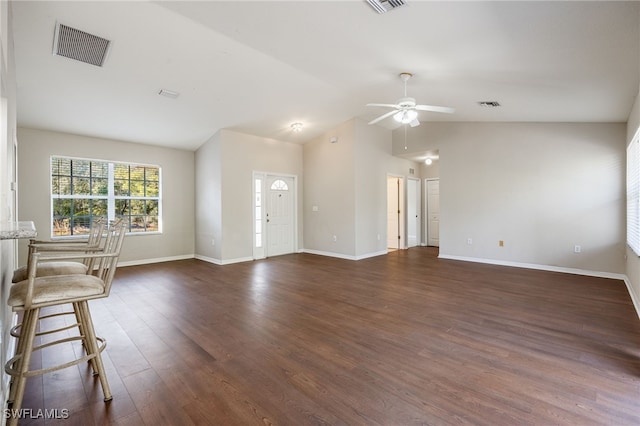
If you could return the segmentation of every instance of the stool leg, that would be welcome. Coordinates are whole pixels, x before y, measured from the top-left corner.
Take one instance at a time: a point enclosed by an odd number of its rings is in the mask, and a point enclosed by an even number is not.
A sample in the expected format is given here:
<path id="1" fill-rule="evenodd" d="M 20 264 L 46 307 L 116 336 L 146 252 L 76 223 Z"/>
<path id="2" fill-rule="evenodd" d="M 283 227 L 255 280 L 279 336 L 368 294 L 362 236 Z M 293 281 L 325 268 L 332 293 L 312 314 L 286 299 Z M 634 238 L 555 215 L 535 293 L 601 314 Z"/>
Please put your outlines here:
<path id="1" fill-rule="evenodd" d="M 22 324 L 19 329 L 19 333 L 17 337 L 17 341 L 15 354 L 19 354 L 24 353 L 24 347 L 25 341 L 24 334 L 27 326 L 30 322 L 33 314 L 33 310 L 28 310 L 23 313 L 22 320 Z M 11 376 L 10 390 L 9 394 L 8 403 L 11 404 L 15 401 L 16 388 L 15 384 L 16 378 Z M 21 371 L 21 367 L 24 357 L 22 357 L 17 360 L 17 364 L 13 366 L 16 370 Z"/>
<path id="2" fill-rule="evenodd" d="M 18 372 L 17 377 L 14 378 L 14 384 L 15 390 L 13 404 L 11 410 L 15 413 L 19 413 L 21 408 L 26 384 L 26 374 L 28 373 L 36 331 L 40 310 L 40 308 L 35 308 L 26 312 L 24 317 L 23 324 L 20 335 L 20 340 L 24 340 L 21 344 L 21 350 L 17 368 Z M 7 422 L 8 426 L 16 425 L 18 421 L 17 417 L 12 416 Z"/>
<path id="3" fill-rule="evenodd" d="M 76 320 L 78 324 L 78 329 L 81 336 L 83 336 L 82 341 L 81 339 L 82 347 L 88 355 L 89 353 L 89 349 L 87 343 L 87 336 L 85 330 L 84 332 L 83 319 L 81 315 L 80 316 L 80 311 L 82 308 L 78 306 L 80 304 L 77 302 L 73 302 L 72 305 Z M 93 372 L 93 375 L 97 375 L 98 373 L 94 363 L 94 359 L 90 359 L 89 362 L 91 368 Z"/>
<path id="4" fill-rule="evenodd" d="M 86 336 L 85 340 L 86 340 L 88 354 L 94 355 L 93 362 L 93 366 L 99 377 L 103 391 L 104 399 L 105 402 L 112 400 L 113 397 L 109 386 L 100 352 L 99 347 L 87 301 L 77 302 L 78 311 L 82 319 L 82 329 Z"/>

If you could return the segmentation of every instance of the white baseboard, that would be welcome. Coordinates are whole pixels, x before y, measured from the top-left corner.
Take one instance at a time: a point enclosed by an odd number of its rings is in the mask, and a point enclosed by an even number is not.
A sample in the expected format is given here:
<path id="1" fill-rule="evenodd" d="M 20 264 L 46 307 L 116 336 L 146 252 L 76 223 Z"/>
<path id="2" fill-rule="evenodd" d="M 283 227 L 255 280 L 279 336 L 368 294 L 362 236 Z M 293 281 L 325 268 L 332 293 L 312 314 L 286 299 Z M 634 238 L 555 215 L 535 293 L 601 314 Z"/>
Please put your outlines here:
<path id="1" fill-rule="evenodd" d="M 588 276 L 621 280 L 625 283 L 635 309 L 637 315 L 640 319 L 640 297 L 635 293 L 627 276 L 624 274 L 587 270 L 582 269 L 561 267 L 546 265 L 513 262 L 490 259 L 445 255 L 439 255 L 439 258 L 490 264 L 531 269 L 574 274 Z"/>
<path id="2" fill-rule="evenodd" d="M 627 287 L 628 293 L 629 293 L 638 316 L 640 319 L 640 298 L 635 292 L 627 276 L 625 276 L 624 281 Z"/>
<path id="3" fill-rule="evenodd" d="M 472 262 L 523 268 L 541 270 L 553 272 L 559 272 L 580 275 L 615 279 L 622 280 L 626 280 L 626 275 L 622 274 L 606 272 L 596 271 L 546 265 L 525 263 L 506 261 L 491 259 L 466 257 L 460 256 L 444 255 L 440 254 L 438 258 Z"/>
<path id="4" fill-rule="evenodd" d="M 251 257 L 247 257 L 232 259 L 223 260 L 215 258 L 207 257 L 208 256 L 194 255 L 195 259 L 201 260 L 206 262 L 211 263 L 218 265 L 225 265 L 244 262 L 252 261 L 255 260 Z"/>
<path id="5" fill-rule="evenodd" d="M 369 253 L 362 255 L 357 256 L 347 255 L 339 253 L 322 251 L 309 249 L 304 249 L 300 252 L 324 256 L 338 258 L 348 260 L 353 260 L 355 261 L 365 259 L 382 255 L 385 255 L 389 252 L 386 250 L 377 252 Z"/>
<path id="6" fill-rule="evenodd" d="M 388 250 L 384 250 L 382 251 L 374 252 L 361 255 L 355 257 L 355 260 L 361 260 L 365 259 L 379 256 L 388 254 Z"/>
<path id="7" fill-rule="evenodd" d="M 316 250 L 308 249 L 303 249 L 302 252 L 305 253 L 324 256 L 331 257 L 348 260 L 356 260 L 355 256 L 347 255 L 339 253 L 328 252 Z"/>
<path id="8" fill-rule="evenodd" d="M 123 266 L 121 267 L 139 265 L 157 263 L 164 262 L 181 260 L 192 259 L 194 258 L 194 254 L 190 254 L 188 255 L 184 255 L 168 257 L 145 259 L 129 261 L 122 262 L 118 262 L 118 266 Z"/>
<path id="9" fill-rule="evenodd" d="M 440 254 L 438 258 L 497 265 L 565 273 L 622 280 L 626 286 L 637 314 L 640 319 L 640 295 L 636 295 L 627 276 L 622 274 L 546 265 L 506 261 L 491 259 L 469 257 Z M 189 259 L 193 258 L 218 265 L 225 265 L 250 261 L 255 260 L 251 257 L 248 257 L 224 260 L 198 255 L 186 255 L 122 262 L 117 266 L 130 266 L 163 262 Z M 298 250 L 299 253 L 306 253 L 337 258 L 356 261 L 387 254 L 387 250 L 369 253 L 363 255 L 355 256 L 338 253 L 307 249 Z"/>

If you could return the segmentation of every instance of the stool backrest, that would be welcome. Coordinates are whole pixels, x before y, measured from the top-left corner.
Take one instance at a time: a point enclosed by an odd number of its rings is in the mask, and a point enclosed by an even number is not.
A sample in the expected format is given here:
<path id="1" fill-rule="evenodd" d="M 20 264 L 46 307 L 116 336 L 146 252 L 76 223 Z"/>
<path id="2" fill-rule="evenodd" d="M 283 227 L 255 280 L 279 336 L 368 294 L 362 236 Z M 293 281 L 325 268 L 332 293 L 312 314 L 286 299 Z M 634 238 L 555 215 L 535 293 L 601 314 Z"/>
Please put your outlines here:
<path id="1" fill-rule="evenodd" d="M 110 224 L 107 230 L 107 234 L 104 245 L 102 254 L 107 255 L 98 259 L 98 268 L 95 275 L 103 281 L 105 286 L 105 296 L 108 296 L 113 278 L 115 274 L 120 253 L 127 230 L 127 222 L 121 219 L 119 219 Z"/>
<path id="2" fill-rule="evenodd" d="M 87 248 L 91 249 L 100 247 L 101 241 L 104 234 L 107 222 L 105 219 L 99 218 L 92 221 L 91 227 L 89 231 L 87 243 Z M 87 267 L 87 271 L 90 273 L 94 266 L 95 260 L 94 258 L 86 258 L 82 261 Z"/>

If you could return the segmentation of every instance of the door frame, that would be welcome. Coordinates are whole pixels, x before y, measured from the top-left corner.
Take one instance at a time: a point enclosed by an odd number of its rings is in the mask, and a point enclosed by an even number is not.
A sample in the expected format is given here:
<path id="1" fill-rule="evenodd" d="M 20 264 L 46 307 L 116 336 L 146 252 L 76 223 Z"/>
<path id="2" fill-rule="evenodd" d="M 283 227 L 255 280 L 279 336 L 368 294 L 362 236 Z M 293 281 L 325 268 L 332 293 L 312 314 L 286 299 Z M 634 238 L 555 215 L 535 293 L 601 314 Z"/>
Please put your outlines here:
<path id="1" fill-rule="evenodd" d="M 293 244 L 292 249 L 293 253 L 297 253 L 299 249 L 298 246 L 298 176 L 285 173 L 278 173 L 253 171 L 252 176 L 252 235 L 253 259 L 263 259 L 268 257 L 268 236 L 266 230 L 266 199 L 265 195 L 268 189 L 266 183 L 269 178 L 277 178 L 281 177 L 293 180 L 292 197 L 292 207 L 293 211 L 292 220 L 292 232 Z M 259 189 L 261 194 L 261 201 L 260 218 L 257 217 L 257 189 Z M 260 247 L 258 246 L 257 241 L 258 229 L 262 239 Z M 260 179 L 259 188 L 257 179 Z"/>
<path id="2" fill-rule="evenodd" d="M 399 184 L 396 201 L 400 210 L 397 216 L 398 218 L 398 241 L 396 249 L 407 249 L 406 214 L 406 180 L 405 176 L 391 173 L 387 173 L 386 180 L 386 191 L 387 195 L 386 199 L 387 203 L 387 216 L 389 210 L 388 206 L 390 201 L 388 193 L 388 186 L 391 179 L 397 180 Z M 394 249 L 394 247 L 389 247 L 389 243 L 388 226 L 386 227 L 387 233 L 387 252 L 389 248 Z M 388 221 L 388 215 L 387 217 L 387 223 Z"/>
<path id="3" fill-rule="evenodd" d="M 435 178 L 424 178 L 424 211 L 425 211 L 423 223 L 424 229 L 424 245 L 429 247 L 429 210 L 428 197 L 429 181 L 436 181 L 440 182 L 440 178 L 439 177 Z"/>
<path id="4" fill-rule="evenodd" d="M 405 245 L 408 248 L 422 245 L 422 220 L 421 209 L 422 204 L 421 195 L 421 179 L 413 177 L 406 177 L 406 195 L 405 199 L 406 219 L 406 241 Z M 412 246 L 409 245 L 409 223 L 415 221 L 416 228 L 416 243 Z M 409 218 L 409 201 L 411 197 L 415 198 L 416 218 Z M 415 194 L 410 194 L 410 187 L 409 182 L 416 182 Z"/>

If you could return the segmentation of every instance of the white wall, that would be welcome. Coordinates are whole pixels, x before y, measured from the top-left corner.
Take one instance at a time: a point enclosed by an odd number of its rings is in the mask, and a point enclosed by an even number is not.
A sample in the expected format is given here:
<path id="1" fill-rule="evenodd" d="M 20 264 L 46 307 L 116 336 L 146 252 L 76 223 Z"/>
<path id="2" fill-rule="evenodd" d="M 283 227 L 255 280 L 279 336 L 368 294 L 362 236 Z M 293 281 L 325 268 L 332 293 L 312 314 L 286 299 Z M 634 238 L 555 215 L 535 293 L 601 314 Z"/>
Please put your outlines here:
<path id="1" fill-rule="evenodd" d="M 592 272 L 619 274 L 624 273 L 625 188 L 624 184 L 625 162 L 625 124 L 540 123 L 430 123 L 415 129 L 410 146 L 417 151 L 439 149 L 441 205 L 440 256 L 573 269 Z M 399 133 L 394 140 L 394 152 L 403 152 L 403 142 Z M 574 245 L 581 245 L 581 254 L 574 253 Z M 473 245 L 466 244 L 468 237 L 473 239 Z M 498 240 L 504 240 L 504 247 L 499 247 Z"/>
<path id="2" fill-rule="evenodd" d="M 120 260 L 120 264 L 149 262 L 194 257 L 194 155 L 192 151 L 181 150 L 47 131 L 24 128 L 18 128 L 19 154 L 19 207 L 21 220 L 34 220 L 40 239 L 49 239 L 51 234 L 50 215 L 50 156 L 55 155 L 160 165 L 162 173 L 162 212 L 163 230 L 162 234 L 145 235 L 130 235 L 126 237 Z M 25 262 L 26 246 L 22 245 L 21 250 L 21 263 Z"/>
<path id="3" fill-rule="evenodd" d="M 222 196 L 221 192 L 222 168 L 220 133 L 218 132 L 197 150 L 195 154 L 195 245 L 195 252 L 197 257 L 209 260 L 222 259 L 222 211 L 221 206 Z"/>
<path id="4" fill-rule="evenodd" d="M 0 5 L 0 98 L 2 104 L 0 108 L 0 222 L 16 221 L 16 206 L 14 200 L 15 193 L 10 184 L 15 180 L 15 163 L 14 136 L 16 129 L 16 84 L 11 21 L 11 8 L 9 2 L 3 1 Z M 7 307 L 7 300 L 13 271 L 17 265 L 16 260 L 16 251 L 17 243 L 13 240 L 1 240 L 0 245 L 0 313 L 0 365 L 3 367 L 12 354 L 15 343 L 9 335 L 9 331 L 14 315 Z M 0 400 L 4 404 L 8 388 L 8 377 L 5 373 L 0 380 Z"/>
<path id="5" fill-rule="evenodd" d="M 407 177 L 411 168 L 417 170 L 418 166 L 415 162 L 391 156 L 391 132 L 379 126 L 370 126 L 360 119 L 352 119 L 304 145 L 305 186 L 304 191 L 305 233 L 305 251 L 351 259 L 358 259 L 386 253 L 387 247 L 387 173 Z M 330 143 L 333 137 L 338 139 L 338 143 Z M 318 211 L 313 211 L 314 206 L 318 207 Z M 335 234 L 337 241 L 332 241 Z"/>
<path id="6" fill-rule="evenodd" d="M 355 169 L 355 129 L 353 121 L 349 121 L 303 145 L 303 152 L 305 180 L 304 189 L 304 250 L 319 253 L 331 253 L 352 257 L 356 255 L 355 238 L 355 196 L 356 192 Z M 331 142 L 331 138 L 338 138 L 336 143 Z M 317 211 L 313 211 L 313 206 L 317 207 Z M 333 235 L 337 240 L 333 242 Z"/>
<path id="7" fill-rule="evenodd" d="M 434 159 L 432 165 L 426 165 L 423 161 L 420 165 L 420 174 L 423 179 L 436 179 L 440 177 L 440 163 L 438 159 Z"/>
<path id="8" fill-rule="evenodd" d="M 260 172 L 296 176 L 298 180 L 298 224 L 298 237 L 297 246 L 302 248 L 302 229 L 303 225 L 302 202 L 303 171 L 302 166 L 302 146 L 295 144 L 240 133 L 228 130 L 221 130 L 196 152 L 197 180 L 197 209 L 196 240 L 198 244 L 196 254 L 198 258 L 222 264 L 253 259 L 253 171 Z M 213 210 L 207 212 L 207 206 L 212 206 Z M 215 239 L 215 246 L 211 245 L 211 239 Z M 203 170 L 219 168 L 219 172 L 215 170 Z"/>

